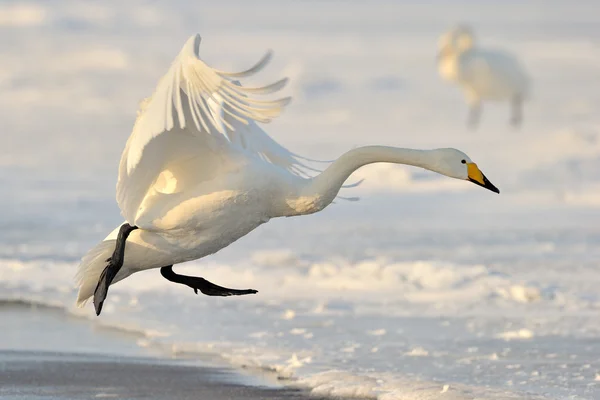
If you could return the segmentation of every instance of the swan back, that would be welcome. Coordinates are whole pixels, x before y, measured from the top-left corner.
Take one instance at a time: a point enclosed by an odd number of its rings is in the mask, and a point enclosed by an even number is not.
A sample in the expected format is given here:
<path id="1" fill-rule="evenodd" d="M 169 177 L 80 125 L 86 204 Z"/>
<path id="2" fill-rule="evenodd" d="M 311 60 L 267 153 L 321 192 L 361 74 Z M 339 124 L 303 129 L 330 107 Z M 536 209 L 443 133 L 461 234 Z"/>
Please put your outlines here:
<path id="1" fill-rule="evenodd" d="M 504 51 L 491 49 L 473 49 L 462 54 L 458 60 L 458 80 L 469 89 L 467 90 L 474 92 L 479 98 L 491 100 L 499 100 L 510 99 L 517 95 L 524 99 L 529 96 L 530 86 L 530 79 L 522 66 L 516 57 Z"/>

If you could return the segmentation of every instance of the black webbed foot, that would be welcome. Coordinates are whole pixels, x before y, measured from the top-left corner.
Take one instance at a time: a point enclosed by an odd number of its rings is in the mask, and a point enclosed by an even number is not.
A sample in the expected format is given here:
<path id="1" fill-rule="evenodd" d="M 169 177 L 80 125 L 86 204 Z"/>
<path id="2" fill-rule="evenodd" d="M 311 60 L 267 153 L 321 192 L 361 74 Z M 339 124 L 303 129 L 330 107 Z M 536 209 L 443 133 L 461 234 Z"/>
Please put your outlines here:
<path id="1" fill-rule="evenodd" d="M 116 241 L 115 249 L 111 257 L 106 260 L 108 264 L 101 274 L 95 291 L 93 301 L 95 309 L 97 315 L 100 315 L 103 304 L 107 296 L 108 289 L 123 264 L 125 248 L 125 243 L 127 238 L 132 231 L 138 228 L 127 223 L 125 223 L 120 228 Z"/>
<path id="2" fill-rule="evenodd" d="M 510 121 L 510 125 L 514 128 L 520 128 L 520 127 L 522 123 L 522 119 L 519 117 L 511 117 Z"/>
<path id="3" fill-rule="evenodd" d="M 513 128 L 518 128 L 521 126 L 523 117 L 523 104 L 522 99 L 519 95 L 513 98 L 511 105 L 511 114 L 510 123 Z"/>
<path id="4" fill-rule="evenodd" d="M 96 313 L 96 315 L 100 315 L 102 309 L 103 303 L 107 297 L 108 289 L 110 285 L 114 279 L 120 268 L 111 262 L 110 263 L 111 258 L 106 260 L 109 261 L 108 265 L 103 271 L 100 276 L 96 289 L 95 289 L 93 301 Z"/>
<path id="5" fill-rule="evenodd" d="M 515 128 L 520 127 L 523 117 L 523 100 L 520 95 L 516 95 L 511 102 L 511 113 L 510 124 Z"/>
<path id="6" fill-rule="evenodd" d="M 480 104 L 475 104 L 469 108 L 469 111 L 467 121 L 467 125 L 469 129 L 473 129 L 473 130 L 478 128 L 481 116 L 481 111 L 482 109 Z"/>
<path id="7" fill-rule="evenodd" d="M 183 284 L 192 288 L 197 295 L 199 291 L 208 296 L 232 296 L 254 294 L 259 291 L 252 289 L 244 289 L 244 290 L 225 288 L 212 283 L 204 278 L 177 274 L 173 271 L 172 266 L 162 267 L 160 271 L 162 276 L 166 279 L 172 282 Z"/>

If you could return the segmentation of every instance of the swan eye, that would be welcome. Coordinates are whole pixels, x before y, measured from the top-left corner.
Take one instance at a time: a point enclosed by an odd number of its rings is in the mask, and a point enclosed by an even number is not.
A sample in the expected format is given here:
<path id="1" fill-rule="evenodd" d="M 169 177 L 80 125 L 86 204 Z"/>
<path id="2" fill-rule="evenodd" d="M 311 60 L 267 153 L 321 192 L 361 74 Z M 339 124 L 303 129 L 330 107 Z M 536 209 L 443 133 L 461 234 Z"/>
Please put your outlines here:
<path id="1" fill-rule="evenodd" d="M 462 164 L 466 164 L 466 160 L 464 159 L 462 160 L 461 161 Z"/>

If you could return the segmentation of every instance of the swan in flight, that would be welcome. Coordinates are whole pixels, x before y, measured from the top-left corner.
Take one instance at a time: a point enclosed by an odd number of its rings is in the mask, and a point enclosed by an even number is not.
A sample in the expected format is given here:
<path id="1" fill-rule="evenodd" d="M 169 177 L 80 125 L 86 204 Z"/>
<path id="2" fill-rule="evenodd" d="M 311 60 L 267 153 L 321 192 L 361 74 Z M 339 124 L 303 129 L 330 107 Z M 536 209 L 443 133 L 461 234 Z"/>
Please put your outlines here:
<path id="1" fill-rule="evenodd" d="M 142 101 L 132 132 L 123 151 L 119 167 L 116 198 L 125 222 L 84 256 L 77 272 L 79 288 L 77 303 L 82 307 L 91 296 L 98 316 L 106 298 L 109 286 L 139 271 L 159 267 L 163 278 L 212 296 L 242 295 L 256 293 L 253 289 L 237 290 L 218 286 L 202 278 L 176 274 L 172 265 L 201 258 L 219 251 L 273 218 L 311 214 L 322 210 L 334 200 L 345 181 L 357 169 L 369 163 L 386 162 L 417 166 L 451 177 L 469 181 L 495 192 L 500 193 L 465 153 L 454 149 L 417 150 L 379 146 L 356 148 L 344 154 L 316 176 L 309 176 L 309 167 L 302 162 L 303 158 L 290 152 L 268 136 L 256 123 L 267 122 L 279 115 L 291 99 L 261 100 L 256 96 L 277 92 L 287 83 L 286 78 L 262 87 L 244 87 L 235 79 L 255 75 L 270 59 L 270 52 L 253 67 L 243 72 L 229 73 L 212 68 L 199 58 L 200 35 L 189 38 L 150 98 Z"/>
<path id="2" fill-rule="evenodd" d="M 468 104 L 470 108 L 468 122 L 471 127 L 476 127 L 479 122 L 482 107 L 481 103 L 485 100 L 498 101 L 509 101 L 511 105 L 511 125 L 516 126 L 521 125 L 523 101 L 528 97 L 530 86 L 530 80 L 524 69 L 515 56 L 504 51 L 491 49 L 483 49 L 476 46 L 474 34 L 468 26 L 460 25 L 441 36 L 439 41 L 438 64 L 438 71 L 443 79 L 459 84 L 463 90 Z"/>

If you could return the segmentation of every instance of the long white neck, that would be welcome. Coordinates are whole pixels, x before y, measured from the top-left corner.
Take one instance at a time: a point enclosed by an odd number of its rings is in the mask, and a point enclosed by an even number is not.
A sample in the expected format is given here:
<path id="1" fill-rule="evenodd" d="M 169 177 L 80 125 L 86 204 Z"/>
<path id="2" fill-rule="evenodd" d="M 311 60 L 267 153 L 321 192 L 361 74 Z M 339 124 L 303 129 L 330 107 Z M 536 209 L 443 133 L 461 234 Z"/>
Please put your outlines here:
<path id="1" fill-rule="evenodd" d="M 297 194 L 286 199 L 287 210 L 283 215 L 288 216 L 308 214 L 320 211 L 334 200 L 343 184 L 351 174 L 359 168 L 372 163 L 383 162 L 401 164 L 422 167 L 428 169 L 434 169 L 430 150 L 418 150 L 380 146 L 367 146 L 351 150 L 344 154 L 331 164 L 327 169 L 317 176 L 308 180 L 299 190 Z"/>

